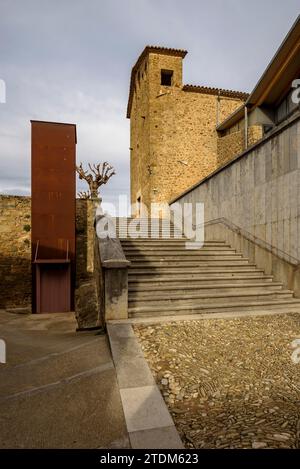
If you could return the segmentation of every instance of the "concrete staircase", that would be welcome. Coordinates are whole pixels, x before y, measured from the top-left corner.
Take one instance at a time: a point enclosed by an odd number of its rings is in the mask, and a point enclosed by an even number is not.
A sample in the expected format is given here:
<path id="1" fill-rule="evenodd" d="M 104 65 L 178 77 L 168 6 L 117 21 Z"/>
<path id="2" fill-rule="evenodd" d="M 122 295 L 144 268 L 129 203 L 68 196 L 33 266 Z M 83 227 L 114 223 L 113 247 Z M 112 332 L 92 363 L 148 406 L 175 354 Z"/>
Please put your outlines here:
<path id="1" fill-rule="evenodd" d="M 129 271 L 128 312 L 130 317 L 141 317 L 164 316 L 223 312 L 264 311 L 288 311 L 300 308 L 300 299 L 294 299 L 292 291 L 283 289 L 282 284 L 274 281 L 272 276 L 267 275 L 224 242 L 213 240 L 206 240 L 204 245 L 201 249 L 193 250 L 187 250 L 185 246 L 186 238 L 176 239 L 179 234 L 177 230 L 171 227 L 171 239 L 163 239 L 168 234 L 164 228 L 160 228 L 159 236 L 156 240 L 146 235 L 150 233 L 150 228 L 145 225 L 139 238 L 135 239 L 119 236 L 127 259 L 131 261 Z"/>

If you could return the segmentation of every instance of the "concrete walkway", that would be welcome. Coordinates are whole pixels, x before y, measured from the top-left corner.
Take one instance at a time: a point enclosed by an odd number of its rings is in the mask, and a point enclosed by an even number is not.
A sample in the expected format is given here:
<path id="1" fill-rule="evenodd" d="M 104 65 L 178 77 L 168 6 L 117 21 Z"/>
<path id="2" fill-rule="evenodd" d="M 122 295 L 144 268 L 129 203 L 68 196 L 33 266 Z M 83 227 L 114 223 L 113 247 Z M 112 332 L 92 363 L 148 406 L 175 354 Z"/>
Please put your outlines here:
<path id="1" fill-rule="evenodd" d="M 76 323 L 73 314 L 14 315 L 0 310 L 0 338 L 6 340 L 7 354 L 7 364 L 0 364 L 0 448 L 128 448 L 130 445 L 114 368 L 106 335 L 99 335 L 96 331 L 75 333 Z"/>
<path id="2" fill-rule="evenodd" d="M 133 449 L 182 449 L 184 448 L 173 421 L 166 406 L 148 365 L 146 361 L 142 350 L 131 326 L 127 324 L 108 324 L 107 328 L 113 357 L 116 369 L 125 418 L 131 444 Z"/>

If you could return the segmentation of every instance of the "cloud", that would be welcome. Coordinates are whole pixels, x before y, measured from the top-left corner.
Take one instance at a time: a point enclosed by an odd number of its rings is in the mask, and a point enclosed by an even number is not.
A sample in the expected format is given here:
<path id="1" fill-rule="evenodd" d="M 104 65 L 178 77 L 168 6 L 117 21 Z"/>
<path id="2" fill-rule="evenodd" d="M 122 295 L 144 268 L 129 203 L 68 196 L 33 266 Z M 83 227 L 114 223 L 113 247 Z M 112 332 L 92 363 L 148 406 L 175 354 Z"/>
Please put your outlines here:
<path id="1" fill-rule="evenodd" d="M 129 123 L 124 116 L 124 102 L 112 89 L 101 94 L 88 93 L 88 88 L 81 81 L 75 87 L 67 88 L 61 86 L 47 77 L 43 79 L 34 79 L 34 71 L 27 71 L 26 76 L 17 81 L 12 81 L 11 86 L 15 92 L 11 104 L 8 104 L 8 111 L 1 115 L 0 137 L 1 141 L 1 161 L 0 190 L 5 193 L 12 191 L 16 193 L 29 192 L 30 188 L 30 119 L 68 122 L 77 124 L 78 143 L 77 148 L 77 162 L 81 161 L 85 164 L 108 160 L 116 169 L 117 175 L 110 180 L 110 191 L 105 191 L 110 198 L 111 191 L 118 190 L 120 186 L 124 192 L 128 194 L 129 166 Z M 78 181 L 78 190 L 86 189 L 85 183 Z M 11 112 L 17 102 L 22 104 L 15 112 Z M 24 178 L 18 178 L 21 173 Z"/>
<path id="2" fill-rule="evenodd" d="M 189 53 L 184 62 L 184 82 L 245 90 L 251 90 L 298 14 L 299 9 L 298 0 L 290 0 L 284 3 L 280 0 L 225 0 L 213 0 L 209 2 L 202 0 L 163 0 L 75 0 L 71 1 L 37 0 L 1 0 L 0 33 L 0 79 L 6 80 L 7 104 L 0 104 L 0 191 L 6 193 L 28 194 L 30 189 L 30 119 L 37 119 L 76 123 L 78 136 L 77 161 L 96 163 L 107 160 L 115 166 L 117 173 L 102 190 L 103 198 L 109 202 L 115 200 L 120 192 L 129 194 L 129 122 L 125 117 L 131 67 L 146 44 L 157 44 L 188 49 Z M 79 182 L 78 190 L 86 190 L 86 184 Z"/>

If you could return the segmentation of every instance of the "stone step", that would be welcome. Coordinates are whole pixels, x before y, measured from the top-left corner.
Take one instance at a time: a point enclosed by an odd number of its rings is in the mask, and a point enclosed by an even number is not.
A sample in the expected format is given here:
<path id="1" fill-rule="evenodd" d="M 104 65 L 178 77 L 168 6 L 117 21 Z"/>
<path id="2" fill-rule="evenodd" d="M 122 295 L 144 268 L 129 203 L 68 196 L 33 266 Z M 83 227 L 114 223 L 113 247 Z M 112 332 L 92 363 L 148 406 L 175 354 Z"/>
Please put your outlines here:
<path id="1" fill-rule="evenodd" d="M 230 293 L 220 293 L 216 292 L 208 293 L 181 293 L 181 292 L 169 294 L 162 294 L 162 293 L 145 297 L 141 297 L 135 294 L 129 295 L 128 302 L 130 308 L 133 307 L 152 306 L 156 307 L 172 305 L 177 305 L 199 304 L 206 305 L 223 303 L 227 301 L 233 303 L 242 301 L 246 302 L 250 301 L 265 301 L 269 299 L 273 300 L 288 299 L 293 298 L 293 293 L 287 290 L 283 290 L 276 292 L 263 290 L 253 291 L 243 290 L 245 291 L 234 291 Z"/>
<path id="2" fill-rule="evenodd" d="M 145 234 L 141 237 L 136 238 L 130 237 L 125 236 L 117 232 L 116 235 L 120 240 L 122 244 L 127 241 L 132 239 L 137 240 L 142 240 L 146 242 L 149 241 L 157 242 L 170 241 L 175 241 L 173 242 L 180 241 L 184 241 L 184 243 L 189 242 L 184 236 L 173 236 L 171 233 L 171 236 L 166 236 L 158 235 L 160 236 L 151 237 L 150 235 L 148 236 Z"/>
<path id="3" fill-rule="evenodd" d="M 185 242 L 190 240 L 182 233 L 174 232 L 173 231 L 169 232 L 161 232 L 153 233 L 145 231 L 139 232 L 139 231 L 132 233 L 128 233 L 121 231 L 117 229 L 116 232 L 117 236 L 121 239 L 121 242 L 131 241 L 129 240 L 137 241 L 141 240 L 146 241 L 166 241 L 170 240 L 174 241 L 183 241 Z"/>
<path id="4" fill-rule="evenodd" d="M 134 287 L 142 288 L 148 286 L 155 289 L 161 286 L 179 287 L 183 285 L 199 286 L 212 285 L 218 285 L 228 282 L 232 285 L 238 285 L 258 283 L 263 284 L 267 284 L 272 283 L 273 277 L 271 276 L 265 276 L 262 274 L 252 275 L 246 275 L 242 276 L 237 274 L 236 276 L 214 275 L 216 276 L 190 276 L 192 275 L 170 277 L 168 276 L 151 276 L 139 275 L 132 275 L 128 277 L 129 288 Z"/>
<path id="5" fill-rule="evenodd" d="M 229 294 L 237 292 L 254 291 L 262 292 L 269 291 L 278 291 L 282 289 L 282 284 L 278 282 L 268 282 L 270 283 L 262 282 L 246 282 L 238 284 L 231 283 L 227 283 L 200 285 L 194 285 L 187 282 L 176 285 L 164 285 L 150 284 L 148 285 L 130 284 L 128 289 L 130 297 L 141 298 L 148 297 L 153 298 L 153 292 L 156 292 L 155 298 L 156 300 L 156 295 L 160 295 L 161 293 L 166 294 L 171 296 L 175 292 L 180 292 L 180 294 L 185 294 L 191 292 L 197 292 L 203 294 L 225 293 Z"/>
<path id="6" fill-rule="evenodd" d="M 231 254 L 233 253 L 225 254 L 204 253 L 200 252 L 185 252 L 169 253 L 165 254 L 158 252 L 148 255 L 142 253 L 136 254 L 132 254 L 125 251 L 126 258 L 132 262 L 144 262 L 142 261 L 151 262 L 153 261 L 158 262 L 169 262 L 178 260 L 183 262 L 185 261 L 189 262 L 204 261 L 208 262 L 214 260 L 227 261 L 244 260 L 248 260 L 240 254 Z"/>
<path id="7" fill-rule="evenodd" d="M 183 231 L 184 227 L 180 227 L 175 226 L 167 221 L 161 222 L 160 223 L 140 222 L 142 221 L 131 223 L 131 221 L 126 223 L 126 222 L 119 223 L 119 221 L 115 221 L 115 226 L 124 229 L 127 227 L 127 230 L 134 228 L 143 230 L 147 231 L 152 229 L 155 231 L 159 229 L 160 230 L 166 230 L 171 229 L 169 230 Z"/>
<path id="8" fill-rule="evenodd" d="M 161 223 L 140 223 L 142 222 L 134 223 L 129 222 L 125 223 L 121 223 L 117 222 L 115 224 L 116 227 L 121 229 L 125 231 L 127 228 L 127 231 L 135 230 L 148 231 L 160 231 L 158 230 L 165 231 L 171 230 L 174 231 L 181 232 L 185 229 L 182 227 L 175 227 L 174 225 L 167 223 L 169 222 Z"/>
<path id="9" fill-rule="evenodd" d="M 126 236 L 132 237 L 137 235 L 141 233 L 143 233 L 148 237 L 151 233 L 154 237 L 159 234 L 164 233 L 166 234 L 170 232 L 179 235 L 179 234 L 185 237 L 185 232 L 179 229 L 174 229 L 172 226 L 169 230 L 167 227 L 162 227 L 160 226 L 159 228 L 155 227 L 147 226 L 149 227 L 135 225 L 130 227 L 131 226 L 124 227 L 117 224 L 115 227 L 118 232 Z M 191 234 L 193 235 L 196 232 L 187 233 L 188 235 Z"/>
<path id="10" fill-rule="evenodd" d="M 282 310 L 289 311 L 300 311 L 300 299 L 293 299 L 288 299 L 260 301 L 242 301 L 233 303 L 225 302 L 216 304 L 212 303 L 209 305 L 204 305 L 201 303 L 197 304 L 179 305 L 174 306 L 174 305 L 162 307 L 161 306 L 155 307 L 151 306 L 145 307 L 130 307 L 128 310 L 129 317 L 133 318 L 136 317 L 150 317 L 194 314 L 232 312 L 250 312 L 257 311 L 261 312 L 282 311 Z"/>
<path id="11" fill-rule="evenodd" d="M 216 267 L 222 267 L 227 268 L 239 266 L 250 266 L 249 261 L 242 258 L 241 259 L 219 260 L 212 260 L 208 261 L 202 260 L 191 260 L 187 261 L 183 260 L 167 260 L 157 261 L 144 259 L 138 260 L 131 259 L 132 268 L 138 268 L 159 267 L 164 268 L 175 267 L 181 269 L 188 267 L 192 267 L 196 268 L 205 267 L 209 268 Z"/>
<path id="12" fill-rule="evenodd" d="M 177 222 L 175 226 L 174 222 L 170 218 L 164 217 L 152 217 L 146 216 L 148 217 L 114 217 L 115 222 L 117 223 L 126 221 L 127 222 L 135 221 L 144 224 L 144 223 L 153 224 L 166 224 L 168 223 L 177 227 L 182 225 L 178 224 Z"/>
<path id="13" fill-rule="evenodd" d="M 122 235 L 133 237 L 138 235 L 143 234 L 147 237 L 152 234 L 154 236 L 162 233 L 166 234 L 171 233 L 176 233 L 177 235 L 181 235 L 185 237 L 184 232 L 180 230 L 172 228 L 169 229 L 161 226 L 158 228 L 149 226 L 148 228 L 146 227 L 135 226 L 134 228 L 132 227 L 127 226 L 127 228 L 122 226 L 116 225 L 116 230 Z"/>
<path id="14" fill-rule="evenodd" d="M 224 254 L 232 254 L 236 253 L 236 250 L 225 247 L 208 247 L 206 246 L 200 249 L 186 249 L 184 245 L 178 246 L 169 246 L 157 244 L 150 247 L 146 245 L 136 246 L 124 246 L 123 244 L 123 249 L 125 253 L 134 254 L 145 253 L 150 255 L 153 253 L 159 253 L 163 252 L 167 254 L 172 253 L 179 253 L 183 252 L 188 253 L 216 253 L 221 255 Z"/>
<path id="15" fill-rule="evenodd" d="M 166 230 L 169 227 L 173 230 L 181 231 L 185 228 L 182 226 L 175 226 L 167 220 L 163 220 L 165 221 L 157 223 L 157 222 L 152 223 L 148 221 L 142 221 L 142 223 L 139 219 L 139 222 L 135 221 L 131 225 L 131 221 L 119 223 L 119 221 L 116 221 L 115 224 L 118 228 L 119 226 L 123 228 L 127 225 L 128 229 L 130 225 L 139 228 L 146 230 L 148 229 L 151 230 L 151 228 L 156 230 L 157 228 Z"/>
<path id="16" fill-rule="evenodd" d="M 265 275 L 264 271 L 258 268 L 240 253 L 224 241 L 216 240 L 205 240 L 204 245 L 197 249 L 187 249 L 187 239 L 183 238 L 179 239 L 177 229 L 171 228 L 172 238 L 166 239 L 169 230 L 161 225 L 157 239 L 150 238 L 152 228 L 146 227 L 142 228 L 140 235 L 146 237 L 120 239 L 127 259 L 131 261 L 128 271 L 128 301 L 130 317 L 141 317 L 182 315 L 215 312 L 265 311 L 275 310 L 300 310 L 300 299 L 293 298 L 293 292 L 283 289 L 281 282 L 274 282 L 272 275 Z"/>
<path id="17" fill-rule="evenodd" d="M 143 257 L 151 259 L 154 258 L 186 257 L 189 258 L 199 257 L 204 257 L 209 259 L 217 257 L 218 258 L 238 257 L 241 258 L 243 254 L 234 252 L 234 250 L 230 251 L 225 250 L 221 251 L 211 250 L 208 251 L 204 250 L 184 250 L 186 249 L 178 250 L 170 250 L 168 251 L 160 249 L 154 249 L 150 251 L 148 250 L 142 250 L 124 249 L 124 252 L 127 258 L 136 258 Z"/>
<path id="18" fill-rule="evenodd" d="M 149 240 L 149 243 L 145 242 L 140 244 L 136 243 L 122 243 L 123 250 L 130 252 L 134 251 L 138 252 L 142 252 L 146 251 L 150 252 L 156 252 L 158 249 L 167 252 L 173 251 L 198 252 L 209 252 L 213 251 L 220 252 L 236 252 L 236 250 L 229 247 L 225 245 L 204 245 L 196 249 L 190 249 L 186 248 L 186 242 L 172 242 L 170 241 L 166 243 L 162 241 L 163 242 L 157 242 L 151 243 Z"/>
<path id="19" fill-rule="evenodd" d="M 188 239 L 180 239 L 176 240 L 176 239 L 167 240 L 156 238 L 152 239 L 146 238 L 147 239 L 135 238 L 137 239 L 131 238 L 127 238 L 120 241 L 123 246 L 153 246 L 155 247 L 159 245 L 170 246 L 172 247 L 177 246 L 184 246 Z M 224 247 L 231 248 L 229 244 L 228 244 L 223 241 L 209 241 L 205 240 L 202 247 Z"/>
<path id="20" fill-rule="evenodd" d="M 127 229 L 130 229 L 130 223 L 131 225 L 131 227 L 135 227 L 136 228 L 145 230 L 149 230 L 153 229 L 154 230 L 160 229 L 167 230 L 169 226 L 171 230 L 181 231 L 185 228 L 183 227 L 176 227 L 172 224 L 171 224 L 167 221 L 168 222 L 160 223 L 145 223 L 137 222 L 139 223 L 134 222 L 134 223 L 129 222 L 129 223 L 123 223 L 121 224 L 118 222 L 115 223 L 116 226 L 125 229 L 127 224 Z"/>
<path id="21" fill-rule="evenodd" d="M 202 274 L 207 278 L 220 275 L 218 274 L 226 274 L 227 276 L 231 276 L 236 274 L 243 275 L 252 275 L 263 274 L 263 269 L 258 269 L 254 266 L 249 264 L 250 265 L 236 267 L 230 266 L 223 266 L 219 267 L 213 266 L 186 268 L 180 268 L 173 269 L 170 267 L 163 267 L 165 266 L 155 267 L 148 266 L 141 268 L 134 268 L 131 266 L 128 270 L 129 276 L 134 275 L 142 275 L 153 276 L 157 277 L 162 276 L 166 276 L 168 277 L 173 276 L 177 277 L 180 276 L 187 275 L 187 278 L 198 276 Z"/>

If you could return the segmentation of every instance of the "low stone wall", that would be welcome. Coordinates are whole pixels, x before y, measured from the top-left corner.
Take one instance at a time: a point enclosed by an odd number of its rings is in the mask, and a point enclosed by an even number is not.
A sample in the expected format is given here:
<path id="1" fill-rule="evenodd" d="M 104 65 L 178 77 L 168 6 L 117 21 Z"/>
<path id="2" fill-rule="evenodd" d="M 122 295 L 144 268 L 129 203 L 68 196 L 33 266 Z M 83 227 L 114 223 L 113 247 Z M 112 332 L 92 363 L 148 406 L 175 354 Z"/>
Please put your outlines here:
<path id="1" fill-rule="evenodd" d="M 108 320 L 128 319 L 128 273 L 127 269 L 130 262 L 126 259 L 119 239 L 108 236 L 106 231 L 101 232 L 101 220 L 106 215 L 95 215 L 99 202 L 95 201 L 77 200 L 77 218 L 76 222 L 77 232 L 77 263 L 75 305 L 75 312 L 78 325 L 80 330 L 103 327 Z"/>
<path id="2" fill-rule="evenodd" d="M 101 295 L 99 289 L 101 289 L 100 266 L 98 245 L 95 233 L 94 224 L 95 212 L 97 203 L 93 201 L 77 199 L 76 202 L 76 277 L 75 300 L 75 312 L 79 330 L 101 327 L 103 323 L 102 318 Z"/>
<path id="3" fill-rule="evenodd" d="M 217 143 L 218 167 L 226 163 L 239 154 L 242 153 L 245 147 L 245 133 L 244 128 L 218 138 Z M 251 147 L 253 145 L 263 137 L 262 130 L 262 126 L 258 125 L 253 125 L 248 128 L 248 147 Z"/>
<path id="4" fill-rule="evenodd" d="M 250 147 L 260 140 L 263 136 L 263 129 L 261 125 L 252 125 L 254 126 L 250 126 L 248 130 L 248 146 Z"/>
<path id="5" fill-rule="evenodd" d="M 31 284 L 32 280 L 31 267 L 31 198 L 23 196 L 0 195 L 0 308 L 31 308 Z M 76 199 L 76 288 L 82 287 L 81 292 L 85 291 L 83 304 L 91 310 L 95 307 L 95 302 L 82 286 L 88 284 L 93 277 L 95 268 L 94 263 L 94 212 L 91 206 L 91 201 Z M 88 306 L 92 302 L 93 306 Z"/>
<path id="6" fill-rule="evenodd" d="M 217 142 L 217 146 L 218 164 L 222 165 L 229 161 L 232 157 L 238 154 L 243 151 L 244 145 L 244 131 L 238 130 L 237 131 L 227 135 L 218 138 Z"/>
<path id="7" fill-rule="evenodd" d="M 30 197 L 11 196 L 0 195 L 0 300 L 0 308 L 21 307 L 26 307 L 31 304 L 31 201 Z"/>
<path id="8" fill-rule="evenodd" d="M 101 303 L 103 321 L 124 319 L 128 319 L 128 269 L 130 262 L 126 258 L 119 238 L 108 234 L 105 225 L 112 221 L 103 214 L 97 214 L 95 222 L 96 234 L 98 243 L 99 261 L 98 290 L 99 296 Z"/>

